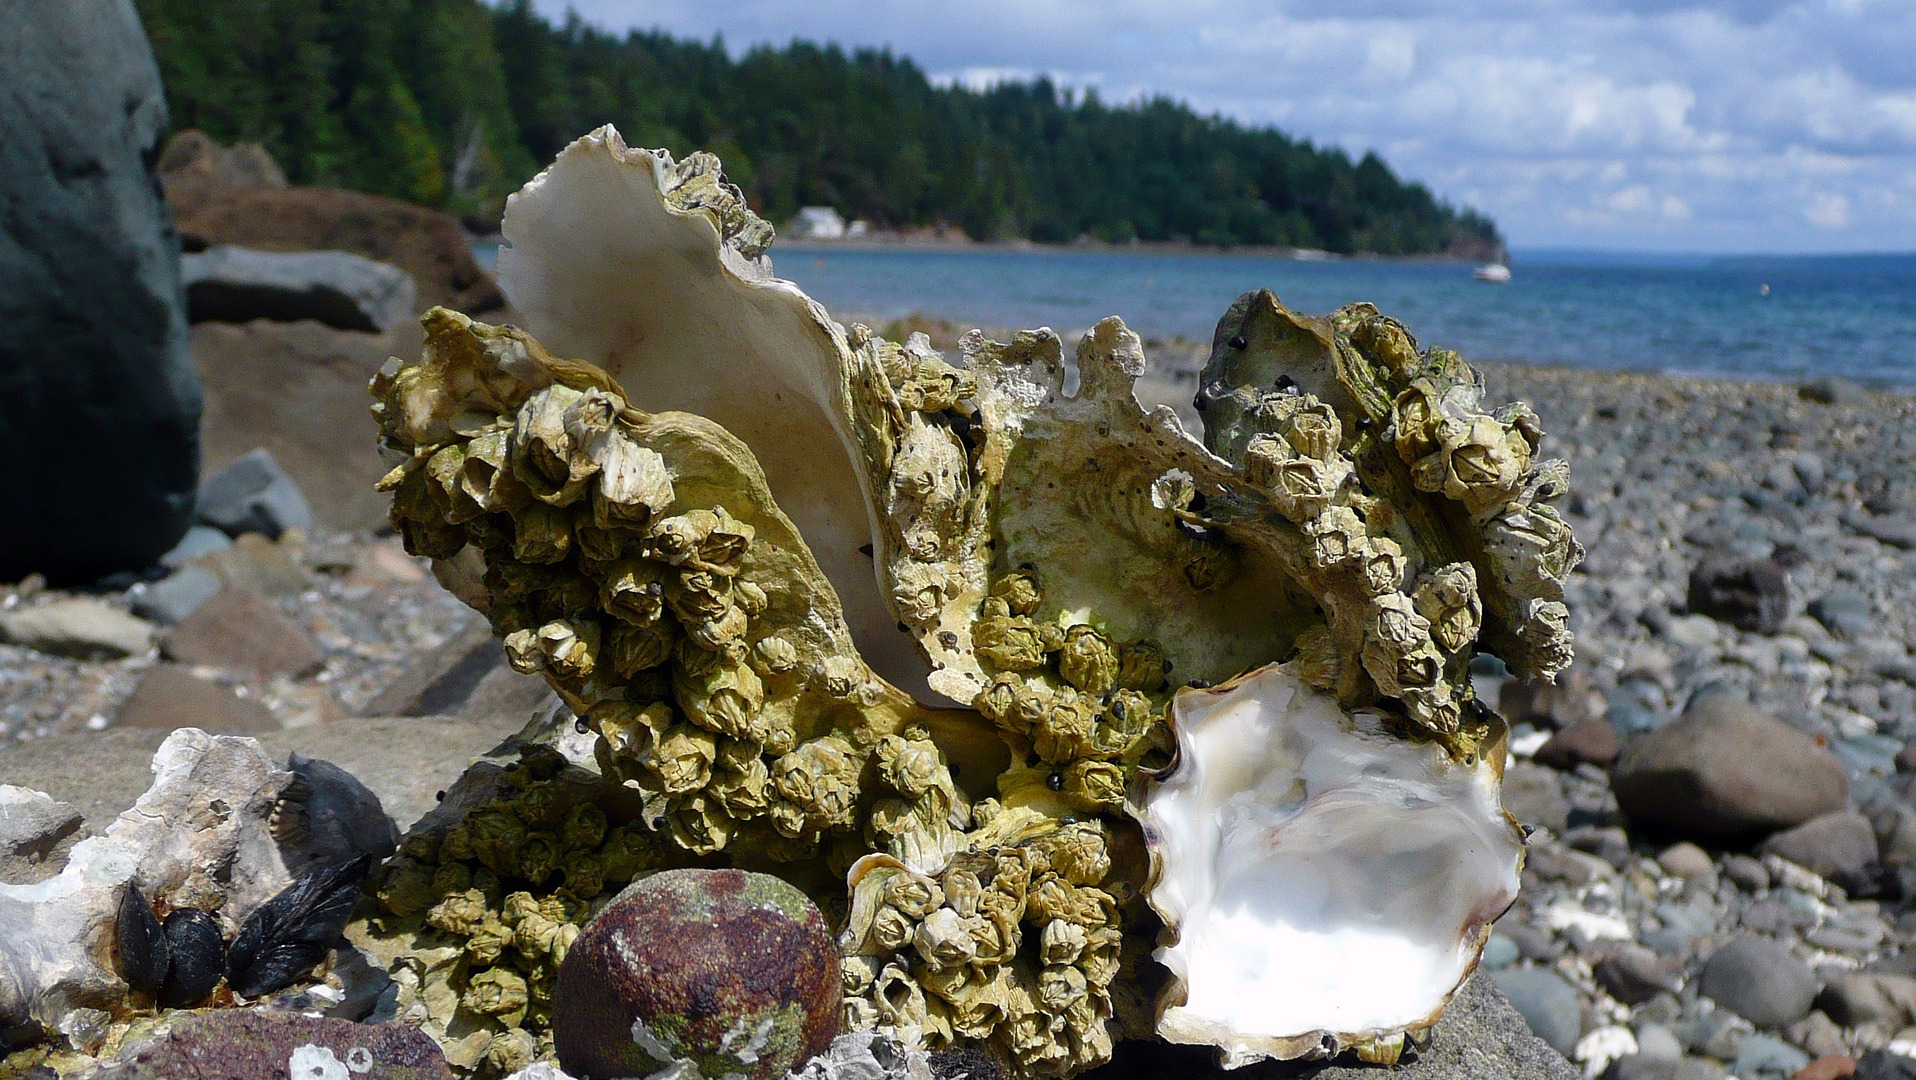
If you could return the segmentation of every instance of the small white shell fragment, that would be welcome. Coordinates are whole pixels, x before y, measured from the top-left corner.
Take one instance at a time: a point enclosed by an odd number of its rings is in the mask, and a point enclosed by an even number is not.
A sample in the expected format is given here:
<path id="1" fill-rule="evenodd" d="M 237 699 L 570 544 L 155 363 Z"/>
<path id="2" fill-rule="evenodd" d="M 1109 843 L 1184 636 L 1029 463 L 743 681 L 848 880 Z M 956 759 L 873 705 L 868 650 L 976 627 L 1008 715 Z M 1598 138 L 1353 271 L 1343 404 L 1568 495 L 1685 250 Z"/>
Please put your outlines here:
<path id="1" fill-rule="evenodd" d="M 1440 746 L 1388 733 L 1375 714 L 1350 714 L 1284 667 L 1266 667 L 1212 690 L 1186 691 L 1175 699 L 1176 763 L 1169 774 L 1147 787 L 1136 810 L 1152 850 L 1155 879 L 1148 897 L 1176 939 L 1154 954 L 1174 975 L 1157 1030 L 1170 1041 L 1217 1045 L 1228 1068 L 1265 1057 L 1310 1057 L 1428 1027 L 1475 964 L 1489 925 L 1516 897 L 1523 839 L 1498 804 L 1498 770 L 1490 761 L 1455 761 Z"/>
<path id="2" fill-rule="evenodd" d="M 1569 900 L 1560 900 L 1546 908 L 1543 914 L 1545 925 L 1553 931 L 1573 930 L 1592 940 L 1630 940 L 1633 935 L 1629 924 L 1622 916 L 1592 912 Z"/>
<path id="3" fill-rule="evenodd" d="M 1637 1052 L 1639 1048 L 1635 1035 L 1628 1027 L 1613 1025 L 1598 1028 L 1584 1035 L 1573 1048 L 1573 1058 L 1581 1064 L 1584 1078 L 1592 1080 L 1603 1074 L 1612 1062 Z"/>

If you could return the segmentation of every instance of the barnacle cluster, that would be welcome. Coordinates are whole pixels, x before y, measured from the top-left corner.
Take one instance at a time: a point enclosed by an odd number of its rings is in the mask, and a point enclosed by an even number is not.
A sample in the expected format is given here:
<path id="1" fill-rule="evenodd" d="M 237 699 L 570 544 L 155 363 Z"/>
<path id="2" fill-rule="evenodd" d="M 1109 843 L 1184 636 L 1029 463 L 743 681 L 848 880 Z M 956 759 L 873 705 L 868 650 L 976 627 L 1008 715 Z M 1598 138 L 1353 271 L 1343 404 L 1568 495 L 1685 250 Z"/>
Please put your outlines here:
<path id="1" fill-rule="evenodd" d="M 463 824 L 407 841 L 381 895 L 393 920 L 422 919 L 429 936 L 399 955 L 400 980 L 450 1040 L 484 1035 L 495 1068 L 540 1051 L 554 955 L 604 886 L 654 865 L 738 866 L 771 871 L 806 890 L 842 930 L 847 1017 L 854 1027 L 888 1026 L 921 1046 L 986 1045 L 1022 1076 L 1067 1075 L 1106 1060 L 1121 1033 L 1215 1043 L 1239 1060 L 1357 1050 L 1384 1061 L 1435 1020 L 1514 886 L 1522 838 L 1498 805 L 1503 725 L 1472 699 L 1469 659 L 1489 649 L 1521 676 L 1549 678 L 1570 660 L 1562 581 L 1582 553 L 1551 505 L 1567 479 L 1526 406 L 1486 410 L 1481 379 L 1452 352 L 1420 349 L 1404 327 L 1360 303 L 1318 319 L 1288 311 L 1268 291 L 1245 294 L 1224 317 L 1195 403 L 1206 419 L 1202 442 L 1132 392 L 1146 365 L 1140 340 L 1114 316 L 1084 335 L 1071 362 L 1049 329 L 993 343 L 974 331 L 951 364 L 918 335 L 900 344 L 832 320 L 763 260 L 769 237 L 709 159 L 630 150 L 607 128 L 573 144 L 509 206 L 501 281 L 537 335 L 434 310 L 420 363 L 388 366 L 373 382 L 397 530 L 496 628 L 516 669 L 543 674 L 595 739 L 593 784 L 537 777 L 470 805 Z M 1276 951 L 1307 951 L 1354 932 L 1392 960 L 1429 968 L 1389 1010 L 1368 1010 L 1361 980 L 1332 1014 L 1297 972 L 1286 989 L 1191 983 L 1216 964 L 1174 950 L 1179 933 L 1218 945 L 1212 902 L 1246 895 Z M 1292 904 L 1256 861 L 1268 854 L 1289 868 L 1319 866 L 1339 905 Z M 1414 938 L 1381 924 L 1382 891 L 1432 900 Z M 1209 860 L 1222 850 L 1254 864 L 1235 877 Z M 1206 1000 L 1250 1004 L 1227 1018 L 1197 1013 Z M 1234 754 L 1231 732 L 1256 732 L 1258 753 Z M 1160 928 L 1168 977 L 1145 959 Z"/>
<path id="2" fill-rule="evenodd" d="M 534 746 L 508 767 L 486 763 L 471 771 L 440 808 L 406 836 L 375 889 L 381 913 L 369 943 L 375 952 L 391 956 L 401 1015 L 440 1037 L 453 1064 L 486 1075 L 505 1075 L 551 1053 L 548 1023 L 558 968 L 586 916 L 630 882 L 664 864 L 660 840 L 639 823 L 614 821 L 627 815 L 598 776 L 568 763 L 549 747 Z"/>

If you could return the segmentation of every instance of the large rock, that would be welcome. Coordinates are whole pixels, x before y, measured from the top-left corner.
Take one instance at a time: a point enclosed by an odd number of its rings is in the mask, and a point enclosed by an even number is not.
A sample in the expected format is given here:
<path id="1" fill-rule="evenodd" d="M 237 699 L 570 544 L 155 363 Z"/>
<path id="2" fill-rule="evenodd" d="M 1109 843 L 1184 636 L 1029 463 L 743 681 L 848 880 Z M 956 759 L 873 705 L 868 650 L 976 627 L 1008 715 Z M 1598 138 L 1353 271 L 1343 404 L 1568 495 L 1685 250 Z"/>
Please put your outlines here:
<path id="1" fill-rule="evenodd" d="M 474 315 L 504 307 L 504 296 L 473 256 L 466 233 L 452 216 L 383 196 L 326 187 L 234 187 L 200 177 L 169 174 L 165 193 L 189 252 L 222 244 L 271 251 L 344 251 L 397 266 L 409 273 L 417 286 L 416 306 L 420 310 L 439 303 Z"/>
<path id="2" fill-rule="evenodd" d="M 1807 737 L 1727 693 L 1699 697 L 1677 721 L 1628 742 L 1612 769 L 1612 785 L 1622 810 L 1635 824 L 1689 837 L 1737 837 L 1783 829 L 1844 808 L 1849 788 L 1841 761 Z"/>
<path id="3" fill-rule="evenodd" d="M 176 241 L 149 164 L 168 123 L 158 73 L 131 0 L 0 4 L 0 97 L 0 319 L 0 488 L 7 492 L 8 518 L 31 526 L 0 529 L 0 580 L 15 580 L 37 570 L 57 582 L 86 580 L 147 566 L 176 542 L 190 524 L 198 463 L 199 388 L 186 354 L 186 323 Z"/>
<path id="4" fill-rule="evenodd" d="M 191 349 L 206 395 L 202 440 L 208 469 L 218 468 L 264 446 L 309 502 L 317 528 L 329 531 L 365 531 L 386 523 L 389 498 L 373 488 L 388 468 L 374 451 L 379 432 L 369 412 L 367 382 L 390 355 L 417 356 L 422 338 L 417 327 L 402 327 L 384 336 L 338 330 L 313 322 L 281 323 L 258 321 L 246 324 L 202 323 L 190 328 Z"/>
<path id="5" fill-rule="evenodd" d="M 261 318 L 279 321 L 311 319 L 339 329 L 382 333 L 411 320 L 417 291 L 409 273 L 393 265 L 343 251 L 271 252 L 223 245 L 183 256 L 183 274 L 191 321 L 243 322 Z"/>

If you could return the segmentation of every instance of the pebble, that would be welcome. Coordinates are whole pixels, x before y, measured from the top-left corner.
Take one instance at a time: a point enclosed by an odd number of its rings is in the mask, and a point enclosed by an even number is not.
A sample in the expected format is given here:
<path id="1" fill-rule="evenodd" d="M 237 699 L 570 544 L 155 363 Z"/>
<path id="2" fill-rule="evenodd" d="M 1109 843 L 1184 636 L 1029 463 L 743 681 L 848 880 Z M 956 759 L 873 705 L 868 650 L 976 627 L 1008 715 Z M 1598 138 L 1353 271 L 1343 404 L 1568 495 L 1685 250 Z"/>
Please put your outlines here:
<path id="1" fill-rule="evenodd" d="M 1616 1000 L 1627 1005 L 1641 1004 L 1661 992 L 1676 992 L 1683 983 L 1681 962 L 1671 957 L 1661 957 L 1648 949 L 1633 945 L 1625 945 L 1597 963 L 1593 969 L 1596 982 Z"/>
<path id="2" fill-rule="evenodd" d="M 185 565 L 164 579 L 144 586 L 136 593 L 129 593 L 132 613 L 162 625 L 174 625 L 185 620 L 225 587 L 218 575 L 200 565 Z"/>
<path id="3" fill-rule="evenodd" d="M 1745 935 L 1736 938 L 1712 954 L 1702 967 L 1698 990 L 1721 1006 L 1761 1027 L 1780 1027 L 1801 1019 L 1807 1014 L 1820 986 L 1815 974 L 1785 946 L 1770 939 Z"/>
<path id="4" fill-rule="evenodd" d="M 1757 1033 L 1746 1037 L 1732 1067 L 1737 1077 L 1787 1077 L 1810 1063 L 1810 1056 L 1800 1049 L 1772 1036 Z"/>
<path id="5" fill-rule="evenodd" d="M 1879 973 L 1853 973 L 1840 975 L 1831 979 L 1815 999 L 1816 1006 L 1834 1022 L 1847 1026 L 1878 1021 L 1896 1029 L 1916 1019 L 1916 976 Z"/>
<path id="6" fill-rule="evenodd" d="M 230 547 L 232 539 L 220 529 L 205 525 L 191 526 L 177 544 L 159 558 L 160 565 L 170 569 L 177 569 L 186 565 L 203 555 Z"/>
<path id="7" fill-rule="evenodd" d="M 1678 878 L 1686 880 L 1711 876 L 1715 873 L 1715 865 L 1709 854 L 1693 843 L 1681 842 L 1664 849 L 1657 857 L 1657 861 L 1664 871 Z"/>
<path id="8" fill-rule="evenodd" d="M 1514 965 L 1522 954 L 1519 947 L 1501 928 L 1490 936 L 1486 943 L 1480 958 L 1480 963 L 1483 968 L 1490 971 L 1499 971 Z"/>
<path id="9" fill-rule="evenodd" d="M 1857 1063 L 1855 1059 L 1839 1052 L 1831 1052 L 1817 1057 L 1791 1076 L 1790 1080 L 1845 1080 L 1855 1074 Z"/>
<path id="10" fill-rule="evenodd" d="M 1780 857 L 1828 878 L 1858 874 L 1878 859 L 1876 831 L 1867 818 L 1853 811 L 1840 811 L 1820 816 L 1769 837 L 1757 848 L 1760 853 Z"/>
<path id="11" fill-rule="evenodd" d="M 1537 968 L 1511 968 L 1492 973 L 1492 978 L 1537 1035 L 1566 1056 L 1573 1054 L 1582 1031 L 1580 1004 L 1576 990 L 1557 973 Z"/>
<path id="12" fill-rule="evenodd" d="M 1535 752 L 1534 759 L 1540 764 L 1567 771 L 1586 763 L 1602 768 L 1610 765 L 1621 751 L 1622 741 L 1615 727 L 1605 718 L 1597 716 L 1581 720 L 1555 733 Z"/>

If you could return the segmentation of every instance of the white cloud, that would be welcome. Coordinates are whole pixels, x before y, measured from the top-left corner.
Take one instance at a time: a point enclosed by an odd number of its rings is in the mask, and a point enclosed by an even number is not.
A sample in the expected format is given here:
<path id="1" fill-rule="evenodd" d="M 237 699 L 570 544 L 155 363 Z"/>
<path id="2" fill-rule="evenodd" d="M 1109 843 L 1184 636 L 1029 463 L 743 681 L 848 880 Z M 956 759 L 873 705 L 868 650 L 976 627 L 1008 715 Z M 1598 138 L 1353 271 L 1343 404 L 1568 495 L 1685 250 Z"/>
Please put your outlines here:
<path id="1" fill-rule="evenodd" d="M 1804 210 L 1804 217 L 1812 224 L 1825 229 L 1844 229 L 1850 225 L 1850 200 L 1843 194 L 1826 192 L 1815 195 Z"/>
<path id="2" fill-rule="evenodd" d="M 1449 0 L 1123 0 L 981 0 L 963 5 L 907 0 L 880 6 L 849 0 L 648 0 L 572 0 L 586 20 L 609 27 L 655 26 L 704 41 L 721 31 L 731 49 L 801 37 L 891 48 L 947 80 L 974 86 L 1042 71 L 1067 86 L 1095 86 L 1109 102 L 1154 92 L 1357 153 L 1376 147 L 1399 173 L 1426 183 L 1441 196 L 1488 211 L 1516 245 L 1628 246 L 1710 250 L 1916 249 L 1916 22 L 1912 0 Z M 567 0 L 535 0 L 548 14 L 562 14 Z"/>

